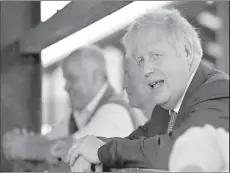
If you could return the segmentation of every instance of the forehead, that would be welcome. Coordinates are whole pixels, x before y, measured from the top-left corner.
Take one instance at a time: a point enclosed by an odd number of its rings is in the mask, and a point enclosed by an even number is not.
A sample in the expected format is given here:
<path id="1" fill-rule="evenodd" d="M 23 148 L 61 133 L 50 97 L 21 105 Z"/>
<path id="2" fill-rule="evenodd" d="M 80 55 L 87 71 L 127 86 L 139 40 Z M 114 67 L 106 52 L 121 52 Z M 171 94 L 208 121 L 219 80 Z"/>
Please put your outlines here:
<path id="1" fill-rule="evenodd" d="M 131 32 L 129 35 L 129 40 L 126 44 L 125 46 L 126 48 L 126 55 L 129 57 L 137 56 L 137 55 L 147 51 L 155 51 L 160 50 L 165 48 L 165 46 L 169 46 L 169 36 L 164 28 L 142 28 Z"/>

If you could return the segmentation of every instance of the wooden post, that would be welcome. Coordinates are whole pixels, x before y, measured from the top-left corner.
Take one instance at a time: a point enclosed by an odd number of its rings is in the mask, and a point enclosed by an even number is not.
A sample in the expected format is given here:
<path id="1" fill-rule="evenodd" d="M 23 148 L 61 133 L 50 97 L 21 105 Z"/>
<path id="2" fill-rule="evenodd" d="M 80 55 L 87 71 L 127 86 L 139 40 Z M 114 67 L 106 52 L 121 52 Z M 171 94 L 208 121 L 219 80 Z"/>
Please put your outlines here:
<path id="1" fill-rule="evenodd" d="M 41 103 L 41 65 L 39 52 L 35 54 L 25 55 L 20 55 L 20 45 L 17 39 L 23 35 L 40 22 L 40 2 L 31 2 L 27 1 L 15 2 L 5 1 L 1 3 L 1 138 L 8 131 L 14 128 L 25 128 L 36 132 L 40 132 Z M 5 159 L 1 150 L 1 172 L 11 172 L 14 165 Z"/>
<path id="2" fill-rule="evenodd" d="M 217 41 L 220 45 L 221 46 L 223 51 L 222 55 L 217 61 L 217 68 L 229 74 L 229 1 L 218 1 L 216 2 L 217 6 L 217 16 L 219 16 L 221 18 L 223 27 L 218 31 L 217 32 Z"/>

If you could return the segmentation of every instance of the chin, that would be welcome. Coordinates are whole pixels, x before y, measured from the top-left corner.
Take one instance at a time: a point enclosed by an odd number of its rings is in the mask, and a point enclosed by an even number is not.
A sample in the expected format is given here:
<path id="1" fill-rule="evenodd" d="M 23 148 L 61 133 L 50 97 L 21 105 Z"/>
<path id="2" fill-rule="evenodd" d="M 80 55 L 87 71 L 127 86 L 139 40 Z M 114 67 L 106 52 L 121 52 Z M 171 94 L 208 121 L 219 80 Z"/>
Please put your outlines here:
<path id="1" fill-rule="evenodd" d="M 156 99 L 155 98 L 155 103 L 165 109 L 169 109 L 167 107 L 168 99 L 160 98 Z"/>

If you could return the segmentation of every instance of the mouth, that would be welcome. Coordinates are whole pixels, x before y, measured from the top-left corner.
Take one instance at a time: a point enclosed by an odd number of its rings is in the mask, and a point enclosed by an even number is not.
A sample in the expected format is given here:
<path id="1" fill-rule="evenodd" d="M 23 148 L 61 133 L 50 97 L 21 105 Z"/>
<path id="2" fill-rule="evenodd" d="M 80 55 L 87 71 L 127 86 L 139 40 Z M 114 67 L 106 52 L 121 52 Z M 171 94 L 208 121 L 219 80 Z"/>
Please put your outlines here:
<path id="1" fill-rule="evenodd" d="M 159 81 L 155 81 L 151 83 L 149 83 L 149 86 L 153 89 L 159 88 L 164 82 L 164 80 L 157 80 Z"/>

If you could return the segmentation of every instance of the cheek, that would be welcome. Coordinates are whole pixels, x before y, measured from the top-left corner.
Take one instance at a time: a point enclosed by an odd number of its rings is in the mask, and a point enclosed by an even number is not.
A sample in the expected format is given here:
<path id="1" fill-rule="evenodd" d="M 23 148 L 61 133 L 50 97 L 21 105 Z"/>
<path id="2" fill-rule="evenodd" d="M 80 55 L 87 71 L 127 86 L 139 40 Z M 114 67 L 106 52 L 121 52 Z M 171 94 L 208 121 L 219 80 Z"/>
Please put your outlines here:
<path id="1" fill-rule="evenodd" d="M 138 93 L 141 95 L 145 96 L 149 93 L 147 93 L 147 88 L 143 85 L 145 84 L 139 84 L 138 88 L 136 89 L 138 89 Z"/>
<path id="2" fill-rule="evenodd" d="M 189 77 L 189 70 L 187 64 L 184 63 L 180 61 L 176 61 L 169 63 L 163 67 L 165 68 L 163 69 L 161 69 L 161 71 L 165 80 L 166 80 L 167 87 L 171 88 L 172 90 L 176 90 L 182 87 L 186 84 Z"/>
<path id="3" fill-rule="evenodd" d="M 77 96 L 81 95 L 82 92 L 83 94 L 84 90 L 84 86 L 83 88 L 82 84 L 79 83 L 72 86 L 72 91 L 75 96 Z"/>
<path id="4" fill-rule="evenodd" d="M 90 82 L 90 80 L 82 80 L 82 82 L 78 84 L 80 85 L 78 86 L 80 91 L 84 93 L 87 93 L 85 92 L 89 91 L 90 87 L 92 90 L 92 88 L 94 84 L 93 82 Z"/>
<path id="5" fill-rule="evenodd" d="M 88 92 L 86 91 L 89 91 L 89 86 L 87 85 L 83 85 L 79 86 L 80 88 L 79 87 L 80 93 L 84 94 Z"/>
<path id="6" fill-rule="evenodd" d="M 137 94 L 140 99 L 144 97 L 146 97 L 147 93 L 148 95 L 147 90 L 147 86 L 148 88 L 147 83 L 145 86 L 144 80 L 143 82 L 140 78 L 140 80 L 136 81 L 136 85 L 132 86 L 135 87 L 134 90 Z"/>
<path id="7" fill-rule="evenodd" d="M 137 86 L 137 82 L 136 84 L 135 78 L 131 77 L 128 77 L 127 80 L 127 84 L 126 82 L 127 86 L 127 89 L 132 92 L 135 92 L 136 89 L 135 89 Z"/>
<path id="8" fill-rule="evenodd" d="M 180 66 L 182 67 L 175 68 L 170 74 L 169 72 L 168 78 L 169 84 L 173 92 L 174 91 L 179 91 L 185 88 L 189 79 L 189 73 L 188 69 L 184 66 Z"/>
<path id="9" fill-rule="evenodd" d="M 134 87 L 136 86 L 134 86 L 129 83 L 127 86 L 126 90 L 129 97 L 133 97 L 133 94 L 136 92 Z"/>

